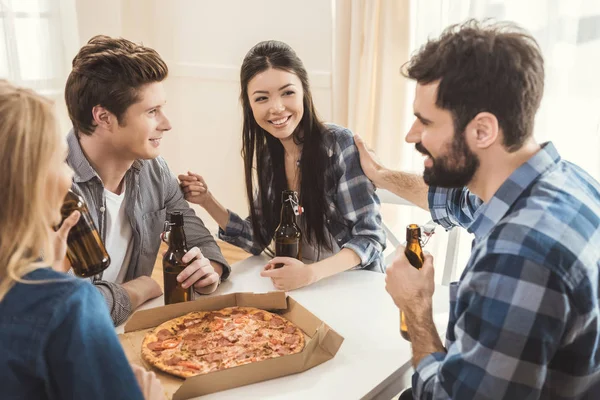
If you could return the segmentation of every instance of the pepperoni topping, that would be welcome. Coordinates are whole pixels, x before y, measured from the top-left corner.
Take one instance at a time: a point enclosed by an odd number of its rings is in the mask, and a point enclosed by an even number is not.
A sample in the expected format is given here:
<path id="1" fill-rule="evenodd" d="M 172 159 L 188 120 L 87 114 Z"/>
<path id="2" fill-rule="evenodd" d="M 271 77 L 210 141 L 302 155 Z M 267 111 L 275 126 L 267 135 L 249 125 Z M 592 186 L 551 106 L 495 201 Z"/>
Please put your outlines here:
<path id="1" fill-rule="evenodd" d="M 279 327 L 283 325 L 284 325 L 284 321 L 282 319 L 274 317 L 274 318 L 271 319 L 270 324 L 271 327 Z"/>
<path id="2" fill-rule="evenodd" d="M 284 333 L 291 334 L 295 332 L 296 332 L 296 328 L 294 326 L 290 325 L 289 325 L 284 329 Z"/>
<path id="3" fill-rule="evenodd" d="M 150 342 L 152 343 L 148 343 L 147 346 L 150 350 L 155 351 L 161 351 L 163 350 L 162 343 L 160 342 Z"/>
<path id="4" fill-rule="evenodd" d="M 198 333 L 189 333 L 183 336 L 184 341 L 185 340 L 188 341 L 192 341 L 199 340 L 205 337 L 205 335 Z"/>
<path id="5" fill-rule="evenodd" d="M 183 361 L 183 359 L 177 356 L 175 356 L 170 359 L 165 361 L 165 364 L 171 366 L 177 365 L 179 362 Z"/>
<path id="6" fill-rule="evenodd" d="M 262 312 L 259 312 L 252 314 L 251 317 L 256 320 L 263 321 L 264 321 L 265 314 Z"/>
<path id="7" fill-rule="evenodd" d="M 160 341 L 164 340 L 173 336 L 174 336 L 172 332 L 166 329 L 163 329 L 158 332 L 157 331 L 157 336 Z"/>
<path id="8" fill-rule="evenodd" d="M 182 340 L 177 338 L 173 337 L 175 338 L 167 339 L 161 343 L 163 344 L 160 346 L 164 349 L 171 349 L 177 347 L 181 341 Z"/>
<path id="9" fill-rule="evenodd" d="M 298 337 L 296 336 L 287 336 L 285 339 L 285 343 L 289 344 L 293 344 L 297 342 L 298 341 Z"/>
<path id="10" fill-rule="evenodd" d="M 285 347 L 280 347 L 282 348 L 277 349 L 277 353 L 281 355 L 286 355 L 291 353 L 291 350 Z"/>

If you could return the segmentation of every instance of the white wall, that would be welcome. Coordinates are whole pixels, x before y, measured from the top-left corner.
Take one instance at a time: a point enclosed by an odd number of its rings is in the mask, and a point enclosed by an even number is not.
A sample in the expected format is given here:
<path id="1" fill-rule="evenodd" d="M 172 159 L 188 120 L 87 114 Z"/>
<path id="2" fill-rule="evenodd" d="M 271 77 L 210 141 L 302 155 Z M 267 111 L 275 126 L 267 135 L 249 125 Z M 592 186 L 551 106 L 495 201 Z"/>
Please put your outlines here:
<path id="1" fill-rule="evenodd" d="M 331 120 L 331 102 L 332 6 L 330 1 L 320 0 L 295 1 L 291 0 L 172 0 L 107 0 L 100 2 L 77 0 L 80 43 L 84 44 L 92 35 L 105 34 L 124 37 L 154 47 L 166 61 L 170 69 L 170 75 L 165 83 L 168 101 L 166 110 L 174 127 L 163 142 L 162 154 L 175 174 L 191 170 L 204 175 L 210 189 L 225 206 L 245 216 L 247 210 L 241 155 L 241 108 L 239 104 L 239 69 L 244 56 L 253 45 L 262 40 L 274 39 L 286 42 L 293 47 L 304 62 L 309 74 L 316 106 L 323 119 Z M 196 207 L 205 222 L 213 231 L 217 225 L 200 209 Z"/>
<path id="2" fill-rule="evenodd" d="M 315 104 L 323 119 L 331 120 L 331 101 L 332 7 L 330 1 L 320 0 L 219 0 L 111 0 L 100 2 L 77 0 L 80 42 L 84 43 L 93 35 L 102 33 L 114 36 L 122 36 L 155 48 L 167 62 L 171 72 L 166 84 L 168 102 L 166 110 L 174 127 L 163 142 L 162 154 L 175 174 L 191 170 L 203 175 L 215 196 L 225 205 L 243 216 L 248 215 L 241 156 L 241 108 L 239 104 L 239 69 L 244 56 L 253 45 L 262 40 L 275 39 L 286 42 L 293 47 L 304 62 L 310 76 Z M 216 224 L 201 210 L 197 209 L 210 229 L 216 230 Z"/>

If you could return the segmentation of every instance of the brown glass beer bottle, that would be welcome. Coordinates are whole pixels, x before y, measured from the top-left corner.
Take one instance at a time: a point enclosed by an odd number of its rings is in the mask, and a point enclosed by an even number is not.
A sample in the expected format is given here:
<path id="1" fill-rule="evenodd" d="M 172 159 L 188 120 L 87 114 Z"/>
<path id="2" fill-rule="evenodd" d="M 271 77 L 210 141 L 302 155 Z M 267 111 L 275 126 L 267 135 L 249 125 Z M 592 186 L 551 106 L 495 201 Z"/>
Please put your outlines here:
<path id="1" fill-rule="evenodd" d="M 110 258 L 106 250 L 83 198 L 71 190 L 69 190 L 62 205 L 61 210 L 62 219 L 61 223 L 75 211 L 79 211 L 81 215 L 76 225 L 69 231 L 67 239 L 67 256 L 76 275 L 82 277 L 91 277 L 105 270 L 110 264 Z"/>
<path id="2" fill-rule="evenodd" d="M 177 277 L 190 263 L 182 263 L 182 258 L 188 251 L 184 229 L 183 228 L 184 224 L 182 212 L 173 212 L 168 215 L 169 220 L 165 224 L 165 231 L 162 239 L 170 246 L 163 257 L 164 296 L 165 305 L 182 302 L 193 300 L 193 285 L 186 289 L 182 288 L 181 283 L 177 282 Z"/>
<path id="3" fill-rule="evenodd" d="M 405 255 L 412 266 L 419 269 L 423 266 L 424 260 L 424 255 L 420 241 L 421 235 L 421 230 L 418 224 L 409 224 L 406 229 L 406 240 Z M 405 314 L 401 311 L 400 315 L 401 317 L 401 336 L 410 342 L 410 337 L 408 331 Z"/>
<path id="4" fill-rule="evenodd" d="M 275 255 L 278 257 L 290 257 L 301 260 L 301 251 L 302 233 L 296 222 L 296 214 L 293 207 L 298 207 L 297 192 L 285 189 L 282 193 L 282 202 L 280 223 L 276 230 L 274 235 L 275 247 Z M 280 268 L 284 265 L 280 263 L 275 265 L 275 268 Z"/>

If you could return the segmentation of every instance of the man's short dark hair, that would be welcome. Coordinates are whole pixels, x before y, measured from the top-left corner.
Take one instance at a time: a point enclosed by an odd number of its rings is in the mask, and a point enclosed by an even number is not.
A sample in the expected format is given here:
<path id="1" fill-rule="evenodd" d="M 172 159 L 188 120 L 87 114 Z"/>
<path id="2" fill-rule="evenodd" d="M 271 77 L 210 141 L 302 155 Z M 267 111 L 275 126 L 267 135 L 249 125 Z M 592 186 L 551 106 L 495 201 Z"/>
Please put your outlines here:
<path id="1" fill-rule="evenodd" d="M 66 83 L 65 94 L 66 105 L 76 134 L 92 134 L 95 128 L 92 112 L 93 107 L 99 105 L 104 107 L 116 116 L 121 125 L 124 115 L 129 106 L 139 101 L 139 89 L 144 85 L 164 80 L 168 74 L 168 69 L 166 64 L 155 50 L 122 38 L 112 38 L 101 34 L 90 39 L 86 45 L 82 47 L 72 62 L 72 70 Z"/>
<path id="2" fill-rule="evenodd" d="M 403 74 L 421 84 L 427 84 L 439 81 L 436 105 L 451 112 L 454 120 L 455 129 L 458 134 L 462 133 L 470 121 L 480 112 L 488 112 L 495 115 L 503 132 L 503 145 L 510 151 L 517 151 L 533 133 L 534 119 L 542 98 L 544 86 L 544 64 L 539 45 L 531 35 L 512 23 L 495 23 L 470 20 L 462 24 L 449 26 L 438 39 L 428 41 L 403 67 Z"/>

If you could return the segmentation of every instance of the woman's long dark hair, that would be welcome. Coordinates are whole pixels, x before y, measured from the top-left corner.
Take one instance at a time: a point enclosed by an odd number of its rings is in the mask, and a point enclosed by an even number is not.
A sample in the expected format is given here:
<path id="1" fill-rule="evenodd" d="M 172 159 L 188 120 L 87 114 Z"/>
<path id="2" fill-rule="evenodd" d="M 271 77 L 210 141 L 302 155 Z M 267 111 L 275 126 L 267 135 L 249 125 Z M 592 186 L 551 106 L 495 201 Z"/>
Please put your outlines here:
<path id="1" fill-rule="evenodd" d="M 279 41 L 265 41 L 257 44 L 245 56 L 241 69 L 241 100 L 243 107 L 243 142 L 242 155 L 244 162 L 246 190 L 250 206 L 249 211 L 255 240 L 265 249 L 269 246 L 280 219 L 282 191 L 287 189 L 284 158 L 284 148 L 280 141 L 259 126 L 253 115 L 248 94 L 248 84 L 254 76 L 270 68 L 282 70 L 295 74 L 301 81 L 303 89 L 303 117 L 293 134 L 293 139 L 295 143 L 303 146 L 300 162 L 300 203 L 304 208 L 304 216 L 306 223 L 306 230 L 303 234 L 307 241 L 313 245 L 331 250 L 332 246 L 328 239 L 325 216 L 327 211 L 326 192 L 333 171 L 323 139 L 327 129 L 319 119 L 314 107 L 306 70 L 302 62 L 291 47 Z M 255 195 L 253 171 L 256 166 L 257 198 Z"/>

